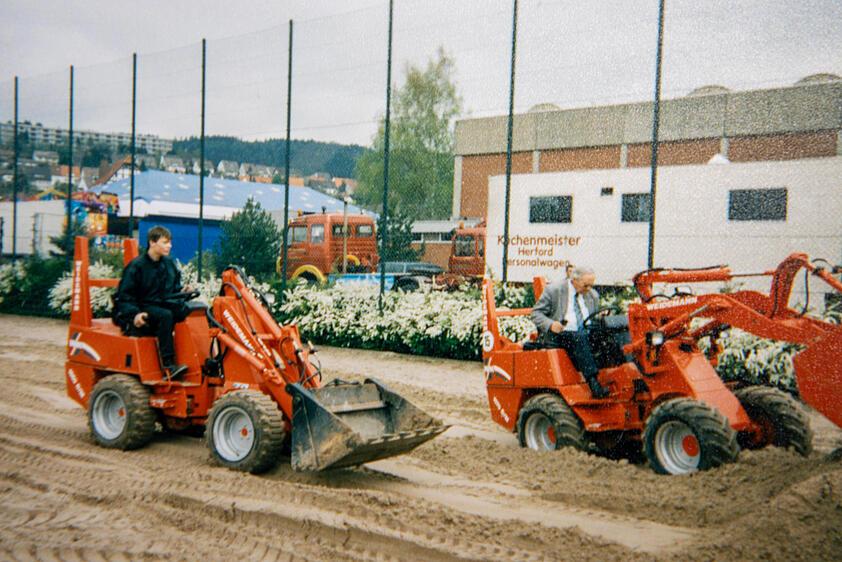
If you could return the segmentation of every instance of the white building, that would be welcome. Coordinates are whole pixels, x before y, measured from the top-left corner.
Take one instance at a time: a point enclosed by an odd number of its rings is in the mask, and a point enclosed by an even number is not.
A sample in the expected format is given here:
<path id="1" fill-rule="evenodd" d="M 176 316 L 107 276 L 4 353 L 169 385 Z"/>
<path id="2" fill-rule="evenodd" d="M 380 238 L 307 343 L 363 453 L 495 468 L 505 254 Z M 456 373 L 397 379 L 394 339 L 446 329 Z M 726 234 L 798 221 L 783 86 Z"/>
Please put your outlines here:
<path id="1" fill-rule="evenodd" d="M 58 250 L 50 242 L 50 237 L 62 235 L 66 214 L 65 200 L 50 200 L 48 201 L 18 201 L 17 208 L 17 244 L 16 248 L 18 255 L 28 255 L 35 253 L 42 255 L 48 255 L 50 250 Z M 2 223 L 2 253 L 9 256 L 12 252 L 13 218 L 13 202 L 0 202 L 0 223 Z"/>
<path id="2" fill-rule="evenodd" d="M 735 272 L 757 272 L 772 269 L 790 253 L 800 252 L 838 264 L 842 262 L 842 157 L 812 159 L 662 167 L 658 169 L 654 250 L 654 267 L 692 268 L 726 264 Z M 512 175 L 509 225 L 508 280 L 530 282 L 535 274 L 558 279 L 566 261 L 595 268 L 599 284 L 629 284 L 634 274 L 647 268 L 648 248 L 648 204 L 651 176 L 647 167 Z M 505 176 L 496 176 L 489 179 L 488 206 L 487 269 L 499 280 L 502 276 Z M 745 285 L 767 292 L 769 278 Z"/>

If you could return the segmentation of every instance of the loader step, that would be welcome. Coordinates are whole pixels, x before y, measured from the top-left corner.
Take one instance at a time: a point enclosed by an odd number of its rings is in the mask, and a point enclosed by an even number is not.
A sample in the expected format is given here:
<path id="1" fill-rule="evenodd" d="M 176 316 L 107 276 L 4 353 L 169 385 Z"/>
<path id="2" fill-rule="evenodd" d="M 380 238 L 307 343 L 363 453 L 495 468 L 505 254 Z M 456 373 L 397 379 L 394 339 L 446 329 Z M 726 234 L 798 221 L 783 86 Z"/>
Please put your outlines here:
<path id="1" fill-rule="evenodd" d="M 147 383 L 154 386 L 165 386 L 186 387 L 198 387 L 202 385 L 200 383 L 190 382 L 186 382 L 174 380 L 175 381 L 168 381 L 163 379 L 154 381 Z"/>

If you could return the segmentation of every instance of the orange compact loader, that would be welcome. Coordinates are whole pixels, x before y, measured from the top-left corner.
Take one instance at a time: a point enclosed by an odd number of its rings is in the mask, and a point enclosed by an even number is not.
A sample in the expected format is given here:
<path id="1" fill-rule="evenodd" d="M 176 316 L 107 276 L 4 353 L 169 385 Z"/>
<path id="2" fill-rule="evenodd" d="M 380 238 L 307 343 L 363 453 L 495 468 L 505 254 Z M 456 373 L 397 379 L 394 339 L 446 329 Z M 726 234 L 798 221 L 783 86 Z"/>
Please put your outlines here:
<path id="1" fill-rule="evenodd" d="M 517 432 L 522 446 L 544 451 L 570 446 L 585 450 L 593 446 L 611 454 L 628 445 L 640 447 L 655 472 L 678 475 L 735 461 L 741 447 L 752 448 L 770 445 L 791 447 L 804 456 L 812 450 L 812 435 L 806 415 L 792 397 L 772 387 L 752 386 L 731 390 L 715 371 L 718 334 L 733 326 L 765 338 L 802 344 L 805 348 L 793 360 L 800 397 L 836 424 L 842 427 L 842 325 L 806 316 L 788 306 L 794 277 L 802 268 L 842 294 L 842 283 L 833 276 L 842 273 L 840 267 L 824 268 L 803 254 L 792 254 L 774 270 L 756 274 L 734 274 L 726 267 L 690 270 L 651 270 L 637 275 L 634 281 L 642 302 L 630 304 L 628 314 L 606 314 L 612 310 L 598 310 L 586 320 L 591 347 L 600 370 L 598 378 L 611 391 L 607 398 L 594 400 L 581 374 L 575 369 L 564 350 L 544 348 L 534 340 L 517 344 L 500 335 L 498 317 L 530 314 L 530 309 L 496 311 L 491 280 L 484 281 L 482 346 L 487 392 L 492 418 L 508 430 Z M 769 295 L 751 291 L 695 295 L 678 292 L 671 296 L 653 293 L 653 284 L 725 281 L 749 275 L 765 275 L 773 278 Z M 697 345 L 702 337 L 711 337 L 707 355 Z M 537 298 L 544 289 L 544 280 L 536 277 L 534 288 Z M 700 319 L 696 328 L 690 325 L 694 318 Z"/>
<path id="2" fill-rule="evenodd" d="M 68 396 L 87 409 L 90 431 L 98 445 L 126 450 L 142 447 L 153 438 L 157 422 L 167 429 L 179 430 L 204 428 L 205 440 L 215 460 L 224 467 L 257 473 L 274 467 L 286 442 L 290 443 L 292 467 L 297 470 L 319 470 L 356 465 L 406 452 L 444 431 L 447 427 L 374 379 L 357 384 L 335 379 L 324 385 L 313 346 L 303 346 L 296 325 L 279 326 L 270 314 L 266 300 L 237 268 L 227 268 L 222 275 L 222 289 L 209 308 L 200 303 L 187 303 L 191 311 L 185 321 L 175 326 L 176 362 L 189 366 L 186 374 L 179 382 L 166 379 L 160 368 L 155 337 L 126 337 L 110 319 L 92 319 L 90 287 L 116 287 L 117 279 L 89 279 L 88 239 L 79 236 L 75 242 L 71 313 L 65 370 Z M 139 254 L 136 240 L 124 241 L 124 264 Z M 196 294 L 180 294 L 172 298 L 190 298 Z"/>

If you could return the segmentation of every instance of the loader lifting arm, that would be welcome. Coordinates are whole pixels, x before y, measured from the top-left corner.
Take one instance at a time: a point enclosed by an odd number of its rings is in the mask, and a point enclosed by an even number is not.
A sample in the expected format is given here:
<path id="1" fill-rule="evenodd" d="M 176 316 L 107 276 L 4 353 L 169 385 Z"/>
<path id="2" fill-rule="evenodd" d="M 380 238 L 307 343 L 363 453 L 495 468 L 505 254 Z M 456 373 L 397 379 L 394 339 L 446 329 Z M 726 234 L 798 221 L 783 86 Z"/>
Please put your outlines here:
<path id="1" fill-rule="evenodd" d="M 806 348 L 793 357 L 793 364 L 801 398 L 842 428 L 842 326 L 829 321 L 806 316 L 806 305 L 802 312 L 788 307 L 795 276 L 804 268 L 806 274 L 819 278 L 836 292 L 842 294 L 842 282 L 837 278 L 842 272 L 842 267 L 818 265 L 824 260 L 812 260 L 804 253 L 792 253 L 774 269 L 759 273 L 735 274 L 725 266 L 703 269 L 677 270 L 651 270 L 640 273 L 634 279 L 635 286 L 644 303 L 630 306 L 630 322 L 634 341 L 625 348 L 626 353 L 639 352 L 644 348 L 644 333 L 660 330 L 668 337 L 679 332 L 694 340 L 734 327 L 763 338 L 802 345 Z M 721 294 L 683 295 L 678 298 L 668 299 L 652 291 L 655 283 L 680 284 L 716 281 L 727 281 L 750 276 L 771 276 L 771 284 L 768 294 L 745 290 Z M 695 315 L 708 320 L 702 325 L 690 330 L 690 321 Z"/>
<path id="2" fill-rule="evenodd" d="M 222 275 L 222 289 L 213 304 L 213 316 L 222 328 L 219 338 L 223 345 L 223 370 L 226 374 L 226 386 L 231 390 L 253 386 L 272 397 L 283 413 L 287 431 L 291 429 L 292 467 L 298 470 L 320 470 L 355 465 L 404 453 L 443 432 L 447 427 L 371 377 L 362 383 L 351 383 L 336 379 L 323 386 L 321 370 L 313 361 L 314 347 L 303 345 L 296 325 L 278 325 L 264 304 L 265 298 L 249 285 L 244 274 L 237 268 L 227 268 Z"/>

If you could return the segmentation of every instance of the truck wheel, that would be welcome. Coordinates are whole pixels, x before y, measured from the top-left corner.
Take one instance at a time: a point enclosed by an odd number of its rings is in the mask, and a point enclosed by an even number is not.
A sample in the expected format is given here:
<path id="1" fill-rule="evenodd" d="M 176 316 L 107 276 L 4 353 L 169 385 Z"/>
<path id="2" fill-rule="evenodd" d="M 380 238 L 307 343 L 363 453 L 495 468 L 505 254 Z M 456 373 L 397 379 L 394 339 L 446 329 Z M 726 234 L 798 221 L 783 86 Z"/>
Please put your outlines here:
<path id="1" fill-rule="evenodd" d="M 301 274 L 298 278 L 303 279 L 307 285 L 318 285 L 319 281 L 316 276 L 310 273 L 305 272 Z"/>
<path id="2" fill-rule="evenodd" d="M 529 399 L 520 410 L 517 421 L 518 435 L 521 446 L 540 451 L 548 451 L 555 450 L 565 447 L 573 447 L 580 450 L 586 450 L 588 445 L 582 423 L 573 411 L 559 396 L 552 394 L 540 394 Z"/>
<path id="3" fill-rule="evenodd" d="M 275 465 L 280 454 L 285 435 L 282 414 L 277 405 L 270 397 L 259 392 L 249 391 L 235 391 L 225 395 L 216 401 L 211 410 L 208 420 L 206 432 L 206 442 L 214 459 L 221 465 L 232 469 L 255 473 L 264 472 Z"/>
<path id="4" fill-rule="evenodd" d="M 408 277 L 404 278 L 401 278 L 397 280 L 394 286 L 394 290 L 401 290 L 405 292 L 409 292 L 418 291 L 422 285 L 419 280 L 414 277 Z"/>
<path id="5" fill-rule="evenodd" d="M 147 444 L 154 436 L 156 415 L 149 403 L 150 391 L 134 376 L 115 374 L 106 377 L 97 382 L 91 394 L 88 407 L 88 424 L 93 438 L 100 446 L 125 450 L 137 449 Z"/>
<path id="6" fill-rule="evenodd" d="M 688 398 L 677 398 L 663 403 L 653 410 L 646 422 L 643 438 L 645 455 L 654 471 L 661 474 L 685 474 L 699 470 L 705 470 L 736 461 L 739 451 L 736 436 L 727 419 L 715 409 L 699 401 Z"/>
<path id="7" fill-rule="evenodd" d="M 760 427 L 759 433 L 745 432 L 738 434 L 740 445 L 746 448 L 758 448 L 770 445 L 787 448 L 791 447 L 803 456 L 808 456 L 812 450 L 812 433 L 807 416 L 794 399 L 779 389 L 761 386 L 749 386 L 735 391 L 736 396 L 752 421 Z"/>

